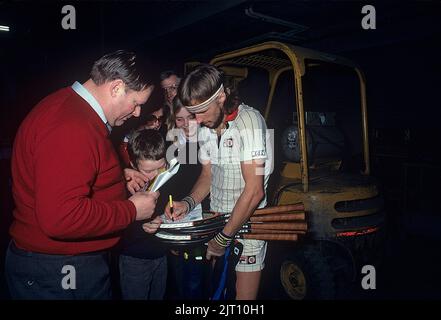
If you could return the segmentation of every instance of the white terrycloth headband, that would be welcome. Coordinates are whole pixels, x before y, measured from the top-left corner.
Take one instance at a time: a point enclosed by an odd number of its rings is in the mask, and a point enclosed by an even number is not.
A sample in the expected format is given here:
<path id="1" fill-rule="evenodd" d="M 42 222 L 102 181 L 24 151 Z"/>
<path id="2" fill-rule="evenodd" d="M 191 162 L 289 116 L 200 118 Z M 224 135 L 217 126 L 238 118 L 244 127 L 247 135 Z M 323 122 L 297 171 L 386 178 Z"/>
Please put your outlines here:
<path id="1" fill-rule="evenodd" d="M 213 94 L 210 98 L 203 102 L 194 106 L 185 106 L 186 109 L 191 113 L 197 113 L 202 112 L 208 109 L 209 104 L 217 98 L 222 91 L 223 89 L 223 84 L 221 84 L 217 91 Z"/>

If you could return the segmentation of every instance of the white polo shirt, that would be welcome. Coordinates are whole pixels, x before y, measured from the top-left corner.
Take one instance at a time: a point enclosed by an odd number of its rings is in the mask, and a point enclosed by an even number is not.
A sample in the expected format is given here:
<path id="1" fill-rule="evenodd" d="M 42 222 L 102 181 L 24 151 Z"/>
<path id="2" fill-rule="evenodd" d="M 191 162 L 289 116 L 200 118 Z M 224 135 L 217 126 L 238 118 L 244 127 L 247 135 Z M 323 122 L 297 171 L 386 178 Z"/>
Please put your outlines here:
<path id="1" fill-rule="evenodd" d="M 242 175 L 241 162 L 256 160 L 260 159 L 265 162 L 265 168 L 255 174 L 264 174 L 264 187 L 265 195 L 262 201 L 259 203 L 258 208 L 264 207 L 267 202 L 266 192 L 269 176 L 273 169 L 273 137 L 267 129 L 265 121 L 261 114 L 255 109 L 243 104 L 240 104 L 236 118 L 228 122 L 228 127 L 221 136 L 219 140 L 215 130 L 204 127 L 200 129 L 198 139 L 200 144 L 199 159 L 202 163 L 209 161 L 211 164 L 212 183 L 210 189 L 210 195 L 211 210 L 222 213 L 231 213 L 238 199 L 244 190 L 245 182 Z"/>

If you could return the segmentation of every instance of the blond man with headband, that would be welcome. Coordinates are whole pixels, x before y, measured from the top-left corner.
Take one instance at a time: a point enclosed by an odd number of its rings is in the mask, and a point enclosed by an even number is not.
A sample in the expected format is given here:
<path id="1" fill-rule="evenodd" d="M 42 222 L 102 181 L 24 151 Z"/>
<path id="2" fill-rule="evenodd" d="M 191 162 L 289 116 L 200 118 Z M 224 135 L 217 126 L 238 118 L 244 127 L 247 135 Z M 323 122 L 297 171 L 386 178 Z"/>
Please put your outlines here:
<path id="1" fill-rule="evenodd" d="M 203 165 L 202 171 L 190 194 L 180 201 L 174 204 L 174 216 L 177 220 L 182 217 L 204 199 L 210 193 L 210 210 L 221 213 L 231 213 L 231 216 L 222 231 L 209 241 L 207 249 L 207 259 L 224 255 L 226 249 L 234 239 L 236 234 L 256 209 L 266 206 L 266 188 L 272 167 L 272 148 L 264 119 L 258 111 L 242 103 L 236 95 L 230 94 L 224 85 L 224 74 L 214 66 L 200 65 L 183 80 L 178 93 L 180 99 L 188 111 L 194 114 L 197 122 L 202 125 L 199 135 L 200 151 L 199 158 Z M 266 242 L 255 240 L 239 240 L 244 247 L 240 260 L 236 267 L 236 300 L 256 299 L 266 252 Z"/>

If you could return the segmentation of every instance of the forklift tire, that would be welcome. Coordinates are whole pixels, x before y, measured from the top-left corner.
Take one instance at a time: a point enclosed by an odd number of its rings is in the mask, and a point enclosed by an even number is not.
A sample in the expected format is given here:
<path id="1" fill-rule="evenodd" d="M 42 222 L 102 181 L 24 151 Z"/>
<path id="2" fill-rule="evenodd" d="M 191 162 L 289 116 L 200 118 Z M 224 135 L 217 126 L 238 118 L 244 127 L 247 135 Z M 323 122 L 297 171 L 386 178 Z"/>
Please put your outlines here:
<path id="1" fill-rule="evenodd" d="M 292 252 L 286 255 L 280 266 L 280 280 L 286 298 L 297 300 L 324 300 L 335 299 L 335 284 L 330 259 L 323 254 L 318 247 L 312 246 L 300 247 L 296 252 Z"/>

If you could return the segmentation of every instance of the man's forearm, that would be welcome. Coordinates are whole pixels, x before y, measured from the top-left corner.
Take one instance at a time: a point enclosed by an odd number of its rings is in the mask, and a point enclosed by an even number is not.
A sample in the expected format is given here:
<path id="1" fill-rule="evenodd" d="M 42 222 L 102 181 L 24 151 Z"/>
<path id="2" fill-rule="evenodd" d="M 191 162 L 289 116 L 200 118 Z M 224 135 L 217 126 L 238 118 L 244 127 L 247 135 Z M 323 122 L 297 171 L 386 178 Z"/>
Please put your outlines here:
<path id="1" fill-rule="evenodd" d="M 223 229 L 223 233 L 229 236 L 232 236 L 238 232 L 242 227 L 245 222 L 249 219 L 264 196 L 264 192 L 259 188 L 255 188 L 249 187 L 250 188 L 245 188 L 238 200 L 229 218 L 228 222 Z"/>

